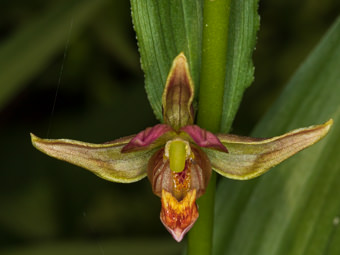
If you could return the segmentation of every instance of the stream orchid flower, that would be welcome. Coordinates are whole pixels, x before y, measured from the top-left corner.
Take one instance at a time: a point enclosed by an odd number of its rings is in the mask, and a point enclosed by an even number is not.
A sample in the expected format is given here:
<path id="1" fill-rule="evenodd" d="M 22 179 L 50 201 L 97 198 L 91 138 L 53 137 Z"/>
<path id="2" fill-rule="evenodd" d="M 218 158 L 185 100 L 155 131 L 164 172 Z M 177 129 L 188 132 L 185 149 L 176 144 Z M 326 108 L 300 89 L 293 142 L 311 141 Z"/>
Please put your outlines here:
<path id="1" fill-rule="evenodd" d="M 162 223 L 172 235 L 176 241 L 180 242 L 196 221 L 199 215 L 196 199 L 204 194 L 208 184 L 212 170 L 227 178 L 245 180 L 256 177 L 264 173 L 274 166 L 303 149 L 313 144 L 325 136 L 332 124 L 332 119 L 323 124 L 295 130 L 280 136 L 268 139 L 244 137 L 227 134 L 214 134 L 194 124 L 194 110 L 193 106 L 194 88 L 186 58 L 182 52 L 175 58 L 168 76 L 162 98 L 163 114 L 164 123 L 147 128 L 137 134 L 102 144 L 93 144 L 65 139 L 43 139 L 31 134 L 32 142 L 37 149 L 50 156 L 60 159 L 87 169 L 102 178 L 113 182 L 128 183 L 135 182 L 147 176 L 151 184 L 154 194 L 161 198 L 161 209 L 160 218 Z"/>

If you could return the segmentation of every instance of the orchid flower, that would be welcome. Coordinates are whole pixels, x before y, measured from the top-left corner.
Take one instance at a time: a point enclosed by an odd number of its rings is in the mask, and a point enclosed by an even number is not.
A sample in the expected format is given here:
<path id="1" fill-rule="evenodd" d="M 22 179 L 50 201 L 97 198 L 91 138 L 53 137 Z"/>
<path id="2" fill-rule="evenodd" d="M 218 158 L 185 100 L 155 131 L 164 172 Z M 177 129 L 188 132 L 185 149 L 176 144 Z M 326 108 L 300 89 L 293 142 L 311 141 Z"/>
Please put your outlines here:
<path id="1" fill-rule="evenodd" d="M 211 175 L 212 169 L 224 177 L 239 180 L 247 180 L 258 176 L 266 172 L 272 167 L 305 148 L 315 143 L 326 135 L 332 123 L 332 119 L 323 124 L 294 130 L 286 134 L 268 139 L 244 137 L 227 134 L 214 134 L 194 124 L 194 109 L 193 105 L 194 93 L 194 88 L 186 58 L 182 52 L 174 60 L 168 76 L 162 97 L 163 117 L 164 123 L 149 127 L 135 135 L 122 138 L 102 144 L 93 144 L 65 139 L 43 139 L 31 134 L 32 142 L 37 149 L 48 155 L 71 163 L 89 170 L 100 177 L 113 182 L 128 183 L 134 182 L 148 176 L 154 194 L 161 198 L 161 207 L 160 218 L 162 223 L 172 235 L 176 241 L 180 242 L 196 221 L 199 215 L 196 200 L 205 193 Z"/>

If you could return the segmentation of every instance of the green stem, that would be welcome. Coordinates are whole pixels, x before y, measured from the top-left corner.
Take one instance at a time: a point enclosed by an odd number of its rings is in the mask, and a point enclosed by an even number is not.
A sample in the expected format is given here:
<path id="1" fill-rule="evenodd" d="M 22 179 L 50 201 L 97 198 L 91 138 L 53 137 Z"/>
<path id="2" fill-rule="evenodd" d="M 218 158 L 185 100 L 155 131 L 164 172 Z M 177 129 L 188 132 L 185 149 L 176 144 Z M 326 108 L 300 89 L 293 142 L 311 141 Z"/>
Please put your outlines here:
<path id="1" fill-rule="evenodd" d="M 204 128 L 214 132 L 218 132 L 220 128 L 221 117 L 222 113 L 223 99 L 226 71 L 227 53 L 228 26 L 229 22 L 230 0 L 204 0 L 203 25 L 203 35 L 202 56 L 202 60 L 200 82 L 199 107 L 198 111 L 197 122 Z"/>
<path id="2" fill-rule="evenodd" d="M 229 20 L 230 0 L 204 0 L 203 27 L 202 61 L 200 83 L 199 104 L 197 122 L 202 128 L 215 132 L 219 132 L 222 112 L 224 88 L 226 72 L 228 28 Z M 200 215 L 194 226 L 190 231 L 188 235 L 188 255 L 208 255 L 212 253 L 214 208 L 216 181 L 216 175 L 214 172 L 211 177 L 210 183 L 205 194 L 198 200 L 199 210 Z"/>

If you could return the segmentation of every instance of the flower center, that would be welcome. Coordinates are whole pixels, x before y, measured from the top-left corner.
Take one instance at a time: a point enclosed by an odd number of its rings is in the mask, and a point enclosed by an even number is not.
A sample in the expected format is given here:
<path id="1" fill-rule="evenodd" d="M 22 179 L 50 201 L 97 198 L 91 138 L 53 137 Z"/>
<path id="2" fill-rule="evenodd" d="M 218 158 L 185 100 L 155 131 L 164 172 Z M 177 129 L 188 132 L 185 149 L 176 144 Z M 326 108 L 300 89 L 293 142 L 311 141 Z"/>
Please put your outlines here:
<path id="1" fill-rule="evenodd" d="M 189 158 L 192 153 L 191 152 L 190 146 L 188 142 L 180 139 L 173 139 L 175 140 L 168 141 L 165 147 L 165 157 L 169 158 L 170 164 L 170 168 L 173 172 L 178 173 L 183 171 L 185 167 L 186 160 Z"/>

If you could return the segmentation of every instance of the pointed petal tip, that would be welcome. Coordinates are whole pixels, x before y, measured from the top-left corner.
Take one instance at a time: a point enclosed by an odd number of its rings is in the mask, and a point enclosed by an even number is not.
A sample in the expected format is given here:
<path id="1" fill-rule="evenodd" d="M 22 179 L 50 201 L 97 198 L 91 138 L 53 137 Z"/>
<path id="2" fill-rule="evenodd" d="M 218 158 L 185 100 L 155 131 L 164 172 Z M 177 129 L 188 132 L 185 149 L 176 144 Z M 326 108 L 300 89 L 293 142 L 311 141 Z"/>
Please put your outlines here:
<path id="1" fill-rule="evenodd" d="M 37 144 L 41 138 L 38 137 L 32 133 L 30 133 L 31 141 L 32 145 L 37 148 Z"/>
<path id="2" fill-rule="evenodd" d="M 178 242 L 181 242 L 183 238 L 185 233 L 181 231 L 183 230 L 180 229 L 178 228 L 174 230 L 168 229 L 168 230 L 171 234 L 174 239 Z"/>
<path id="3" fill-rule="evenodd" d="M 173 229 L 175 230 L 169 229 L 168 230 L 171 234 L 174 239 L 178 242 L 181 242 L 183 239 L 185 235 L 191 227 L 190 225 L 190 228 L 186 231 L 179 228 Z"/>
<path id="4" fill-rule="evenodd" d="M 183 64 L 187 63 L 187 59 L 184 53 L 185 52 L 180 52 L 176 57 L 174 60 L 175 61 L 173 62 L 178 64 L 179 63 Z"/>
<path id="5" fill-rule="evenodd" d="M 34 133 L 30 133 L 30 136 L 32 141 L 37 139 L 38 137 L 33 134 Z"/>
<path id="6" fill-rule="evenodd" d="M 177 242 L 181 242 L 186 234 L 193 226 L 197 219 L 197 218 L 189 225 L 185 228 L 183 229 L 179 227 L 177 227 L 173 229 L 166 225 L 166 221 L 165 223 L 161 217 L 161 221 L 168 231 Z"/>
<path id="7" fill-rule="evenodd" d="M 316 135 L 317 134 L 317 130 L 319 130 L 319 134 L 315 136 L 318 137 L 316 138 L 314 143 L 320 140 L 327 135 L 329 131 L 333 124 L 333 120 L 331 117 L 329 120 L 322 124 L 313 126 L 311 126 L 303 129 L 310 130 L 315 130 Z"/>
<path id="8" fill-rule="evenodd" d="M 329 119 L 329 120 L 324 123 L 320 125 L 316 125 L 319 126 L 322 130 L 322 134 L 320 135 L 320 139 L 327 135 L 334 122 L 332 118 Z"/>
<path id="9" fill-rule="evenodd" d="M 327 129 L 327 133 L 328 131 L 333 124 L 333 122 L 334 122 L 332 118 L 331 117 L 328 121 L 323 124 L 326 128 Z"/>
<path id="10" fill-rule="evenodd" d="M 185 55 L 183 51 L 179 53 L 178 56 L 178 57 L 181 56 L 185 57 Z"/>
<path id="11" fill-rule="evenodd" d="M 44 144 L 48 144 L 51 140 L 52 139 L 47 139 L 41 138 L 32 133 L 30 133 L 31 141 L 32 145 L 38 150 L 44 153 L 46 153 L 44 149 Z"/>

